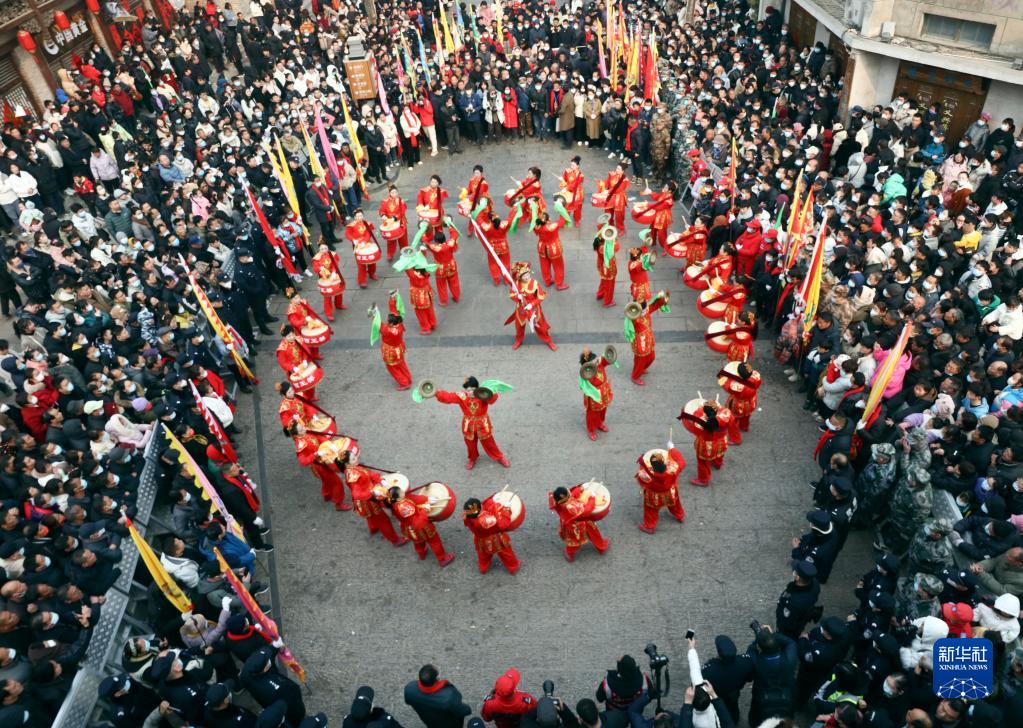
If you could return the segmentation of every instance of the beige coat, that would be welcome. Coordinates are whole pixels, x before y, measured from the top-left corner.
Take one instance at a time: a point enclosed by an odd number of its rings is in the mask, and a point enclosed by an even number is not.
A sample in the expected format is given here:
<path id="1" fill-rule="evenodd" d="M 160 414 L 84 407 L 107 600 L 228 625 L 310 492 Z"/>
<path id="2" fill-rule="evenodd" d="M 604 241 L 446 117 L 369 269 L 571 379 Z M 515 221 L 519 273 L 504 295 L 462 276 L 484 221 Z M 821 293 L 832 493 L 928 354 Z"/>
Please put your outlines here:
<path id="1" fill-rule="evenodd" d="M 588 139 L 597 139 L 600 137 L 601 115 L 601 103 L 596 99 L 587 99 L 584 104 L 584 115 L 586 126 L 586 131 Z"/>
<path id="2" fill-rule="evenodd" d="M 561 103 L 558 109 L 558 115 L 556 131 L 560 132 L 574 129 L 575 121 L 575 105 L 573 92 L 566 90 L 562 98 Z"/>

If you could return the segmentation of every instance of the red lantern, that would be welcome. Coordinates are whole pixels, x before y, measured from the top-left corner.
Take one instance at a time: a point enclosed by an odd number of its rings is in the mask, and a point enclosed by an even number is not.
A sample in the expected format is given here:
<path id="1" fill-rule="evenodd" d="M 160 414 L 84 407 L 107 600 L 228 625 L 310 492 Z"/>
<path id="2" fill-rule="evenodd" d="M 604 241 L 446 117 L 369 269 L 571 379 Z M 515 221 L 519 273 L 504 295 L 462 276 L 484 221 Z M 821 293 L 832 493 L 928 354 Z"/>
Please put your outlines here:
<path id="1" fill-rule="evenodd" d="M 71 26 L 71 22 L 65 12 L 59 10 L 54 12 L 54 23 L 57 27 L 59 29 L 63 31 L 69 30 Z"/>
<path id="2" fill-rule="evenodd" d="M 20 29 L 17 33 L 17 39 L 22 48 L 28 52 L 34 54 L 38 48 L 32 35 L 28 32 Z"/>
<path id="3" fill-rule="evenodd" d="M 99 14 L 100 10 L 100 5 L 99 0 L 86 0 L 86 6 L 91 13 L 95 14 Z"/>

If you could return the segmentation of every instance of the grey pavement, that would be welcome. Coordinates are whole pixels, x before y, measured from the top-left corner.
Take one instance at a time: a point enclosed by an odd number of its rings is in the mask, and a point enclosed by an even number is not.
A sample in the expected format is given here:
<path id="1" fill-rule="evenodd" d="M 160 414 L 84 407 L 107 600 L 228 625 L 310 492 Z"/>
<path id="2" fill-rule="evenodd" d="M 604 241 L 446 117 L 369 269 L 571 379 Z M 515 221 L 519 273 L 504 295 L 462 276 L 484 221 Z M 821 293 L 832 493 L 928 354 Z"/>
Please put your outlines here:
<path id="1" fill-rule="evenodd" d="M 569 704 L 592 695 L 598 680 L 623 652 L 639 656 L 649 640 L 672 659 L 675 685 L 665 703 L 677 709 L 687 682 L 684 631 L 695 628 L 702 659 L 712 657 L 714 634 L 727 633 L 744 649 L 752 637 L 748 624 L 754 617 L 773 624 L 774 604 L 789 577 L 789 540 L 803 531 L 812 494 L 807 482 L 818 473 L 811 455 L 818 431 L 772 358 L 770 340 L 758 340 L 756 364 L 765 377 L 760 406 L 744 445 L 730 449 L 710 488 L 691 487 L 696 467 L 691 437 L 674 418 L 696 392 L 719 393 L 715 376 L 724 359 L 702 343 L 707 321 L 695 311 L 693 292 L 683 287 L 673 260 L 661 259 L 652 273 L 653 288 L 672 291 L 671 314 L 654 314 L 658 357 L 641 388 L 628 381 L 633 356 L 621 330 L 628 287 L 624 249 L 635 244 L 638 228 L 630 219 L 619 260 L 618 307 L 604 310 L 594 299 L 597 283 L 591 240 L 598 211 L 586 204 L 581 230 L 564 231 L 568 291 L 549 291 L 544 307 L 560 350 L 551 352 L 528 333 L 524 347 L 512 352 L 513 329 L 501 325 L 513 308 L 505 289 L 491 286 L 480 242 L 463 236 L 458 256 L 464 299 L 438 311 L 438 331 L 421 338 L 409 305 L 408 360 L 415 381 L 431 377 L 441 388 L 458 389 L 464 375 L 501 379 L 516 387 L 491 408 L 496 438 L 513 465 L 507 471 L 484 457 L 467 472 L 458 410 L 429 400 L 417 406 L 406 392 L 396 392 L 375 348 L 369 347 L 368 305 L 385 306 L 387 290 L 399 286 L 408 302 L 406 277 L 381 264 L 381 280 L 360 292 L 350 251 L 341 250 L 350 308 L 334 323 L 335 339 L 323 349 L 326 376 L 318 391 L 323 407 L 337 416 L 341 429 L 359 438 L 364 462 L 405 473 L 414 485 L 436 479 L 451 485 L 459 499 L 487 496 L 507 484 L 524 498 L 528 517 L 511 538 L 523 569 L 513 578 L 496 561 L 489 574 L 479 575 L 471 540 L 458 515 L 437 526 L 444 543 L 459 556 L 447 569 L 416 559 L 410 545 L 397 550 L 378 537 L 370 538 L 361 519 L 323 504 L 314 475 L 296 463 L 292 442 L 280 432 L 272 383 L 281 377 L 268 345 L 260 357 L 261 378 L 253 415 L 263 442 L 257 450 L 251 437 L 241 451 L 251 470 L 261 457 L 270 498 L 280 615 L 287 642 L 308 672 L 309 706 L 339 722 L 361 684 L 374 686 L 378 701 L 411 726 L 419 723 L 401 701 L 401 688 L 425 662 L 434 662 L 476 710 L 498 676 L 511 665 L 523 671 L 523 689 L 539 694 L 542 681 L 550 677 Z M 597 151 L 521 142 L 448 157 L 445 152 L 400 177 L 398 187 L 408 201 L 435 171 L 455 198 L 475 163 L 483 162 L 500 210 L 503 191 L 531 165 L 540 164 L 548 197 L 572 154 L 582 154 L 588 196 L 613 163 Z M 614 544 L 603 557 L 587 546 L 572 565 L 564 561 L 554 515 L 547 508 L 547 491 L 593 478 L 604 481 L 613 493 L 612 511 L 599 525 Z M 651 447 L 662 447 L 671 431 L 689 463 L 680 488 L 688 520 L 682 525 L 665 518 L 654 536 L 638 531 L 642 500 L 633 476 L 636 458 Z M 579 352 L 585 346 L 616 345 L 622 369 L 609 370 L 616 395 L 607 419 L 611 432 L 591 443 L 583 426 L 582 396 L 577 387 Z M 852 586 L 871 563 L 869 539 L 854 533 L 840 557 L 826 592 L 825 613 L 847 614 L 853 606 Z M 524 229 L 510 238 L 512 257 L 538 266 L 534 236 Z M 319 306 L 316 288 L 306 283 L 305 292 Z M 366 204 L 373 221 L 380 197 Z"/>

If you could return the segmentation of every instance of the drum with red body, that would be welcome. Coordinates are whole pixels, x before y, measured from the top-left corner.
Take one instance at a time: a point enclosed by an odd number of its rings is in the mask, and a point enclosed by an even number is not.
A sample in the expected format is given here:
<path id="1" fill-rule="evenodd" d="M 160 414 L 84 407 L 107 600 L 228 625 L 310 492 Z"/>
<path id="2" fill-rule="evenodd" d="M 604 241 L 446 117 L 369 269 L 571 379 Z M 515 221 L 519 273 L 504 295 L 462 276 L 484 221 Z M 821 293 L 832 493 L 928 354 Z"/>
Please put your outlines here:
<path id="1" fill-rule="evenodd" d="M 428 517 L 431 522 L 438 522 L 450 518 L 456 508 L 456 501 L 454 492 L 448 485 L 438 482 L 432 482 L 417 490 L 429 498 L 429 512 Z"/>
<path id="2" fill-rule="evenodd" d="M 684 233 L 670 233 L 666 239 L 666 251 L 669 257 L 681 259 L 686 257 L 686 243 L 683 237 Z"/>
<path id="3" fill-rule="evenodd" d="M 642 225 L 649 225 L 653 223 L 657 213 L 657 210 L 651 206 L 649 202 L 643 201 L 634 203 L 631 209 L 631 216 L 634 221 Z"/>
<path id="4" fill-rule="evenodd" d="M 382 237 L 387 240 L 396 240 L 402 237 L 403 231 L 401 221 L 396 218 L 385 217 L 381 220 L 380 229 Z"/>
<path id="5" fill-rule="evenodd" d="M 377 262 L 382 258 L 382 253 L 378 245 L 372 241 L 368 241 L 355 246 L 354 255 L 356 262 L 363 265 L 369 265 Z"/>
<path id="6" fill-rule="evenodd" d="M 433 207 L 420 205 L 415 208 L 419 219 L 434 225 L 439 222 L 439 210 Z"/>
<path id="7" fill-rule="evenodd" d="M 599 190 L 599 191 L 591 195 L 590 201 L 592 206 L 600 208 L 605 208 L 609 194 L 609 190 Z"/>
<path id="8" fill-rule="evenodd" d="M 319 278 L 317 282 L 321 296 L 333 296 L 344 292 L 340 277 L 335 274 L 327 278 Z"/>
<path id="9" fill-rule="evenodd" d="M 720 318 L 724 317 L 729 307 L 734 306 L 741 307 L 746 297 L 745 291 L 740 287 L 729 287 L 722 290 L 711 288 L 702 291 L 697 301 L 697 309 L 703 315 L 709 318 Z"/>
<path id="10" fill-rule="evenodd" d="M 708 326 L 705 336 L 705 341 L 708 347 L 715 352 L 724 353 L 729 349 L 739 328 L 732 324 L 719 320 L 711 322 Z"/>
<path id="11" fill-rule="evenodd" d="M 291 384 L 296 391 L 300 393 L 308 390 L 316 386 L 323 378 L 323 370 L 319 367 L 311 363 L 306 362 L 308 366 L 292 372 L 288 377 Z"/>
<path id="12" fill-rule="evenodd" d="M 511 523 L 507 530 L 515 530 L 523 523 L 526 512 L 525 506 L 520 496 L 510 491 L 504 490 L 494 494 L 489 498 L 484 501 L 484 506 L 488 501 L 492 501 L 498 505 L 506 507 L 511 511 L 510 515 Z"/>
<path id="13" fill-rule="evenodd" d="M 317 320 L 310 320 L 297 334 L 296 338 L 305 346 L 318 347 L 328 342 L 331 338 L 332 332 L 328 326 Z"/>
<path id="14" fill-rule="evenodd" d="M 330 436 L 336 435 L 337 431 L 336 421 L 332 418 L 321 413 L 316 413 L 310 420 L 307 425 L 307 430 L 312 433 L 319 435 Z"/>
<path id="15" fill-rule="evenodd" d="M 598 521 L 602 519 L 609 513 L 612 501 L 612 497 L 610 491 L 603 483 L 595 481 L 591 481 L 574 486 L 570 491 L 574 497 L 577 497 L 584 502 L 588 499 L 587 493 L 594 496 L 595 500 L 595 506 L 591 516 L 592 521 Z"/>
<path id="16" fill-rule="evenodd" d="M 685 413 L 695 416 L 701 420 L 706 420 L 703 411 L 704 404 L 711 403 L 717 405 L 717 419 L 719 424 L 722 429 L 726 429 L 731 422 L 732 415 L 730 410 L 726 407 L 720 406 L 713 400 L 695 398 L 686 403 L 683 409 Z M 687 418 L 682 418 L 681 422 L 688 431 L 695 435 L 700 435 L 704 434 L 699 426 Z"/>

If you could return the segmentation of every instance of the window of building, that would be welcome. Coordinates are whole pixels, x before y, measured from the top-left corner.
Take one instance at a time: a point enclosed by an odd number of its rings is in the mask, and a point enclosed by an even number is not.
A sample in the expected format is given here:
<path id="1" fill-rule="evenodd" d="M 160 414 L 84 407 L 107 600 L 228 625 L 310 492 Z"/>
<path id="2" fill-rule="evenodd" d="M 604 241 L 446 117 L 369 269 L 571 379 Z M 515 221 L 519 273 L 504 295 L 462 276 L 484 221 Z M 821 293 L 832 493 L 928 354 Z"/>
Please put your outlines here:
<path id="1" fill-rule="evenodd" d="M 995 24 L 983 23 L 925 13 L 922 35 L 986 48 L 991 46 L 996 28 Z"/>

